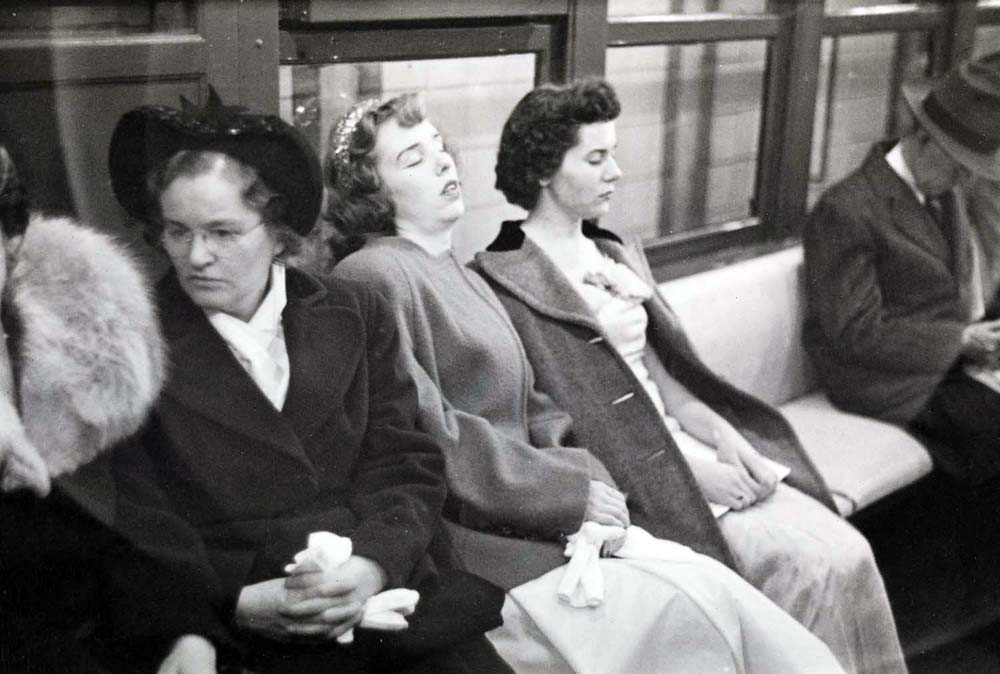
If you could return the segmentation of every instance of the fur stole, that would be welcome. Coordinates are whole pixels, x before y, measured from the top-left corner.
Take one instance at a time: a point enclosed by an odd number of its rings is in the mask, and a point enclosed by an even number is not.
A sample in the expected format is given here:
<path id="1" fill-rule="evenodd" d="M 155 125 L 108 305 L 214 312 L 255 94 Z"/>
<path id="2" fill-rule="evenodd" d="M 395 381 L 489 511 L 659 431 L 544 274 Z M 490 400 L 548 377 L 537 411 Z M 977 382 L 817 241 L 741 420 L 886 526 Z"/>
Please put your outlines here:
<path id="1" fill-rule="evenodd" d="M 162 388 L 165 366 L 165 351 L 147 281 L 125 247 L 106 235 L 87 228 L 69 219 L 33 216 L 10 267 L 4 302 L 11 302 L 21 328 L 10 354 L 16 363 L 20 414 L 24 432 L 40 454 L 52 479 L 75 471 L 115 443 L 138 430 Z"/>

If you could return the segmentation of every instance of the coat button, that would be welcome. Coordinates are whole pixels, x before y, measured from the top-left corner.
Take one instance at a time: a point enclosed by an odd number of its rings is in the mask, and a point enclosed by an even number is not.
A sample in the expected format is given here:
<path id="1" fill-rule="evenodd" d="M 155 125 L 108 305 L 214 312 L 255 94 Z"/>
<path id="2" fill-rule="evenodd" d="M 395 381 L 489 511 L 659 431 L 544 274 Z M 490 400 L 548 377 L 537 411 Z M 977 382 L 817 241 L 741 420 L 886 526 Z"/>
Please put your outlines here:
<path id="1" fill-rule="evenodd" d="M 629 392 L 611 401 L 611 405 L 614 406 L 625 402 L 634 397 L 635 393 L 633 392 Z"/>

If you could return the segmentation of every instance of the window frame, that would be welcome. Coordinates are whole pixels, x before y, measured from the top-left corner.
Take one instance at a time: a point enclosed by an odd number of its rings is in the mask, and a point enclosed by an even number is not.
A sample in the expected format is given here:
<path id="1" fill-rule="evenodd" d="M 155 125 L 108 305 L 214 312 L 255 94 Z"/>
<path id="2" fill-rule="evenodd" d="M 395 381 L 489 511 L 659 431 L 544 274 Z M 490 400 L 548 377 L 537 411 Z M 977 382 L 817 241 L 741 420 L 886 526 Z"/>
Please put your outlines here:
<path id="1" fill-rule="evenodd" d="M 933 34 L 932 74 L 944 73 L 961 55 L 970 52 L 978 25 L 1000 23 L 1000 0 L 927 1 L 826 12 L 824 0 L 767 0 L 762 14 L 711 13 L 607 17 L 608 0 L 465 0 L 461 3 L 409 0 L 405 5 L 393 0 L 281 0 L 280 5 L 278 65 L 363 62 L 532 53 L 536 55 L 536 81 L 564 81 L 583 75 L 605 76 L 606 49 L 634 46 L 677 45 L 747 40 L 768 41 L 762 96 L 761 127 L 755 184 L 750 217 L 647 240 L 645 248 L 657 279 L 671 278 L 796 243 L 807 208 L 814 124 L 823 37 L 926 30 Z M 892 90 L 898 93 L 898 82 L 891 83 Z"/>

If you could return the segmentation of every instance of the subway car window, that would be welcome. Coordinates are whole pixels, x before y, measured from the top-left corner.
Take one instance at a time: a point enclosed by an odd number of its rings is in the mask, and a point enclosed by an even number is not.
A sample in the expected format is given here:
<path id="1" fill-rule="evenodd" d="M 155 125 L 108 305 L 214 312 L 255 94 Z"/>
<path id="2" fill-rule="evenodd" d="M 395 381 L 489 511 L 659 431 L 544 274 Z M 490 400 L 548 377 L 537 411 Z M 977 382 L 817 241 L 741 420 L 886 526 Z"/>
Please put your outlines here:
<path id="1" fill-rule="evenodd" d="M 900 83 L 927 76 L 930 63 L 929 51 L 930 41 L 927 33 L 895 33 L 823 37 L 810 174 L 809 205 L 828 187 L 841 179 L 860 164 L 873 143 L 887 136 L 905 132 L 910 119 L 908 109 L 900 96 Z"/>
<path id="2" fill-rule="evenodd" d="M 0 18 L 0 37 L 20 38 L 89 37 L 142 34 L 147 33 L 189 33 L 194 31 L 196 4 L 195 0 L 148 0 L 140 2 L 97 0 L 90 2 L 67 2 L 63 1 L 37 2 L 15 0 L 4 3 Z"/>
<path id="3" fill-rule="evenodd" d="M 679 14 L 683 13 L 692 14 L 711 12 L 717 12 L 743 14 L 751 14 L 765 12 L 766 0 L 608 0 L 608 17 L 622 17 L 652 15 Z"/>
<path id="4" fill-rule="evenodd" d="M 619 188 L 622 202 L 633 205 L 627 209 L 613 209 L 607 220 L 612 227 L 650 239 L 676 234 L 749 217 L 754 193 L 760 133 L 766 43 L 760 40 L 683 45 L 613 48 L 607 54 L 607 76 L 616 84 L 624 105 L 618 124 L 619 162 L 624 173 Z"/>
<path id="5" fill-rule="evenodd" d="M 302 130 L 322 154 L 331 127 L 356 102 L 371 97 L 386 99 L 405 92 L 423 91 L 429 114 L 436 123 L 458 162 L 465 196 L 466 212 L 456 232 L 456 249 L 462 258 L 469 258 L 494 238 L 503 220 L 523 216 L 519 208 L 510 205 L 494 187 L 494 167 L 499 136 L 508 111 L 534 84 L 535 56 L 531 54 L 515 54 L 504 56 L 308 66 L 281 66 L 280 75 L 282 116 Z"/>

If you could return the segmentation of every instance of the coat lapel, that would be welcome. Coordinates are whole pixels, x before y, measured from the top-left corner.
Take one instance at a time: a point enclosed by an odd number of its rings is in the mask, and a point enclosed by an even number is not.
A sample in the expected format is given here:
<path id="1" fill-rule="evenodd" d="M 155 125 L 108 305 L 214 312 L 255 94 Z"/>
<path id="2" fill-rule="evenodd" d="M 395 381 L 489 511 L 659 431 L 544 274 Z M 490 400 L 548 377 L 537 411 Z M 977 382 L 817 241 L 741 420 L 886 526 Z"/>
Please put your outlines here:
<path id="1" fill-rule="evenodd" d="M 603 330 L 594 317 L 589 307 L 572 286 L 566 277 L 534 242 L 526 236 L 520 248 L 499 252 L 484 251 L 477 254 L 474 265 L 495 282 L 537 312 L 555 319 L 579 324 L 603 335 Z"/>
<path id="2" fill-rule="evenodd" d="M 866 161 L 863 169 L 873 193 L 883 195 L 890 211 L 889 224 L 903 236 L 925 251 L 944 266 L 950 269 L 951 259 L 951 249 L 940 228 L 928 211 L 919 201 L 907 184 L 894 172 L 885 159 L 885 154 L 881 146 L 876 146 Z"/>
<path id="3" fill-rule="evenodd" d="M 289 390 L 282 414 L 302 438 L 309 438 L 339 406 L 338 400 L 344 393 L 344 387 L 353 380 L 353 373 L 362 354 L 363 326 L 358 315 L 345 307 L 331 306 L 320 300 L 326 293 L 320 289 L 306 298 L 290 302 L 283 316 L 283 322 L 291 369 Z"/>
<path id="4" fill-rule="evenodd" d="M 196 307 L 182 290 L 173 274 L 160 284 L 160 301 L 164 330 L 169 346 L 172 366 L 164 395 L 205 417 L 239 434 L 270 446 L 312 469 L 311 464 L 294 429 L 273 406 L 243 369 L 201 310 Z"/>

